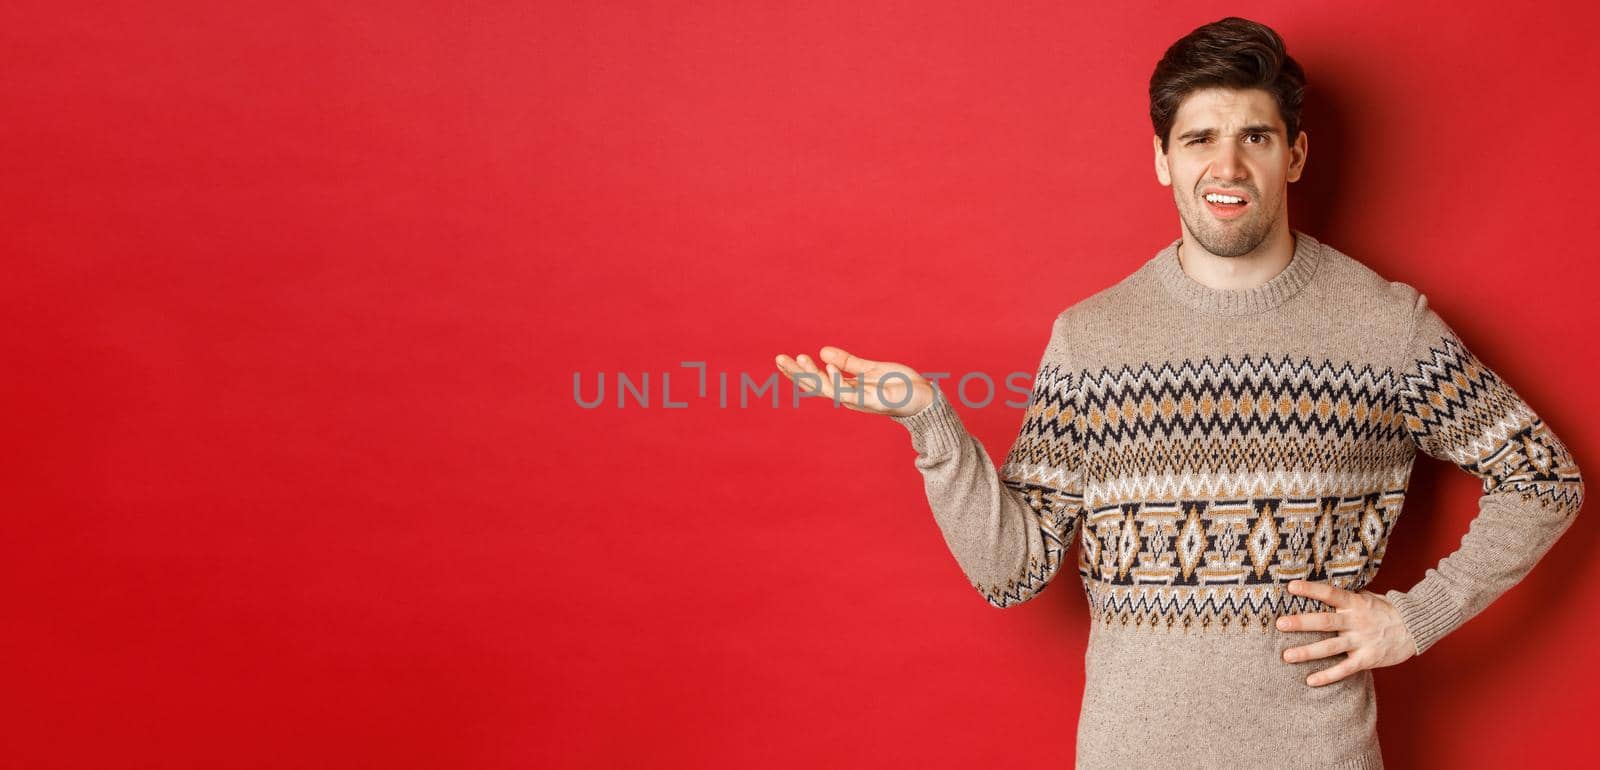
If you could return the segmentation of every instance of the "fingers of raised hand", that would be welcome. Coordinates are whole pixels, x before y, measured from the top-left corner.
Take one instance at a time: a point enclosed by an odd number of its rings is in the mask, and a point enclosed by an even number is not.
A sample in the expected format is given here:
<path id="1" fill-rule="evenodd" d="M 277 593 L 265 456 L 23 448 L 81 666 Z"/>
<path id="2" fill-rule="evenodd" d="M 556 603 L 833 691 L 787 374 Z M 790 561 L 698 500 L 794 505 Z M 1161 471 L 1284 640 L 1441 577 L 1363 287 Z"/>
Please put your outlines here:
<path id="1" fill-rule="evenodd" d="M 812 377 L 801 377 L 799 381 L 801 389 L 807 392 L 816 392 L 821 395 L 831 397 L 832 393 L 831 384 L 827 375 L 820 370 L 813 359 L 805 354 L 800 354 L 795 358 L 801 372 Z"/>
<path id="2" fill-rule="evenodd" d="M 819 352 L 820 357 L 826 362 L 837 367 L 845 372 L 853 374 L 863 374 L 869 372 L 877 362 L 855 356 L 835 346 L 824 346 Z"/>
<path id="3" fill-rule="evenodd" d="M 796 359 L 784 354 L 778 354 L 775 359 L 775 363 L 780 372 L 788 379 L 792 382 L 797 382 L 803 389 L 805 380 L 797 380 L 796 375 L 804 371 Z"/>
<path id="4" fill-rule="evenodd" d="M 780 354 L 776 357 L 775 362 L 780 372 L 796 386 L 801 392 L 815 392 L 821 387 L 821 376 L 817 374 L 814 366 L 808 368 L 809 358 L 803 354 L 795 357 Z"/>
<path id="5" fill-rule="evenodd" d="M 778 355 L 775 360 L 777 367 L 802 392 L 834 400 L 840 405 L 857 411 L 874 412 L 866 405 L 876 403 L 877 391 L 874 385 L 863 378 L 846 378 L 840 370 L 831 363 L 825 364 L 826 369 L 819 369 L 815 361 L 805 353 L 791 358 L 785 355 Z"/>

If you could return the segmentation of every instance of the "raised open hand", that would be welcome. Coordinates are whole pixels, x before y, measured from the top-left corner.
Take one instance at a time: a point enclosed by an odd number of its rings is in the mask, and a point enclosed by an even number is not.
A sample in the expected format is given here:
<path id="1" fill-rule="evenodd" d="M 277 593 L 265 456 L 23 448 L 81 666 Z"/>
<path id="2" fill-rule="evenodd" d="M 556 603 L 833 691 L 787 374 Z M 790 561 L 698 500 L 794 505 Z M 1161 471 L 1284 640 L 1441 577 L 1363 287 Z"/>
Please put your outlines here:
<path id="1" fill-rule="evenodd" d="M 820 370 L 809 356 L 802 354 L 794 358 L 779 353 L 775 360 L 777 368 L 803 391 L 832 399 L 839 404 L 857 411 L 894 416 L 910 416 L 933 402 L 934 386 L 913 368 L 902 364 L 864 359 L 832 346 L 824 346 L 819 353 L 826 369 Z"/>

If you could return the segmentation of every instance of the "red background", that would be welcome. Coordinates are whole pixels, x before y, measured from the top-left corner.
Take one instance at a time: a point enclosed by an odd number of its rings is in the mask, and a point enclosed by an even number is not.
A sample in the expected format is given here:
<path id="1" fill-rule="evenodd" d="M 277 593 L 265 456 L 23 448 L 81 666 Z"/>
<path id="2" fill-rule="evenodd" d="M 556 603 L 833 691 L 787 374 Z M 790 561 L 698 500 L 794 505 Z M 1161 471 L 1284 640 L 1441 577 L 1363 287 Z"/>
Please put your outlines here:
<path id="1" fill-rule="evenodd" d="M 1273 24 L 1311 75 L 1308 175 L 1291 192 L 1291 223 L 1427 295 L 1447 320 L 1595 469 L 1593 389 L 1596 31 L 1594 11 L 1480 2 L 1400 9 L 1381 3 L 1241 4 L 667 3 L 93 3 L 9 3 L 0 13 L 5 281 L 0 281 L 4 404 L 0 759 L 6 767 L 1068 767 L 1072 760 L 1087 620 L 1077 575 L 1065 573 L 1036 601 L 999 613 L 968 587 L 930 518 L 906 433 L 892 422 L 819 404 L 722 409 L 694 396 L 682 360 L 765 378 L 773 356 L 832 344 L 932 371 L 1032 372 L 1057 312 L 1129 273 L 1179 232 L 1169 191 L 1153 178 L 1145 85 L 1163 48 L 1192 28 L 1233 12 Z M 1587 560 L 1597 526 L 1585 516 L 1523 584 L 1425 656 L 1379 672 L 1381 739 L 1394 767 L 1580 766 L 1593 748 L 1600 578 Z M 1476 481 L 1426 457 L 1375 591 L 1408 587 L 1457 543 L 1475 509 Z M 652 408 L 578 408 L 572 380 L 650 372 Z M 1021 412 L 1000 406 L 960 411 L 994 456 L 1010 446 Z M 662 371 L 687 409 L 661 409 Z"/>

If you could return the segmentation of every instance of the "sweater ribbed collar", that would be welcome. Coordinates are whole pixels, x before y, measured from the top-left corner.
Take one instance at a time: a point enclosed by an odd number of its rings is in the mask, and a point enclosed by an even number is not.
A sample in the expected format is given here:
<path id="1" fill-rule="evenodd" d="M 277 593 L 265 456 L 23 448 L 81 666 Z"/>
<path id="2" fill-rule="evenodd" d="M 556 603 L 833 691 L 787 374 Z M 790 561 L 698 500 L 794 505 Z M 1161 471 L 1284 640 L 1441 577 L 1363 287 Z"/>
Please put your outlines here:
<path id="1" fill-rule="evenodd" d="M 1206 286 L 1185 273 L 1178 259 L 1178 248 L 1182 241 L 1181 236 L 1158 253 L 1151 261 L 1154 272 L 1171 295 L 1185 305 L 1203 313 L 1221 316 L 1238 316 L 1264 312 L 1277 307 L 1300 291 L 1314 275 L 1323 257 L 1322 245 L 1312 237 L 1297 230 L 1292 230 L 1295 237 L 1295 246 L 1290 264 L 1261 286 L 1245 289 L 1218 289 Z"/>

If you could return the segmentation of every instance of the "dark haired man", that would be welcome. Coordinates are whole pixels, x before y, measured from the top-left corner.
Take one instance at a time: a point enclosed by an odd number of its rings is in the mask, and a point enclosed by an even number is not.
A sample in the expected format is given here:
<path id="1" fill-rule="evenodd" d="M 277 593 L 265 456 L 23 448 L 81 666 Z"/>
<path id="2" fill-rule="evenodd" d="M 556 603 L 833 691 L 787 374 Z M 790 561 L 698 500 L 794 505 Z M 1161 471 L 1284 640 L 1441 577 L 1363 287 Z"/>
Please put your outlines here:
<path id="1" fill-rule="evenodd" d="M 1067 308 L 1056 318 L 1019 436 L 998 472 L 941 392 L 909 367 L 822 349 L 823 370 L 807 356 L 778 356 L 778 368 L 808 391 L 836 398 L 842 387 L 862 391 L 840 401 L 855 410 L 888 415 L 908 429 L 934 518 L 970 583 L 993 606 L 1006 608 L 1035 597 L 1058 572 L 1074 535 L 1081 540 L 1077 567 L 1093 615 L 1077 741 L 1078 767 L 1382 767 L 1371 669 L 1419 655 L 1522 579 L 1574 520 L 1584 496 L 1579 469 L 1565 446 L 1507 383 L 1472 354 L 1414 287 L 1389 280 L 1287 223 L 1286 192 L 1307 163 L 1307 134 L 1298 128 L 1305 78 L 1271 28 L 1232 16 L 1195 30 L 1168 48 L 1150 80 L 1156 175 L 1173 193 L 1182 234 L 1125 279 Z M 1447 460 L 1484 481 L 1480 509 L 1460 547 L 1408 591 L 1366 592 L 1381 563 L 1419 452 Z"/>

